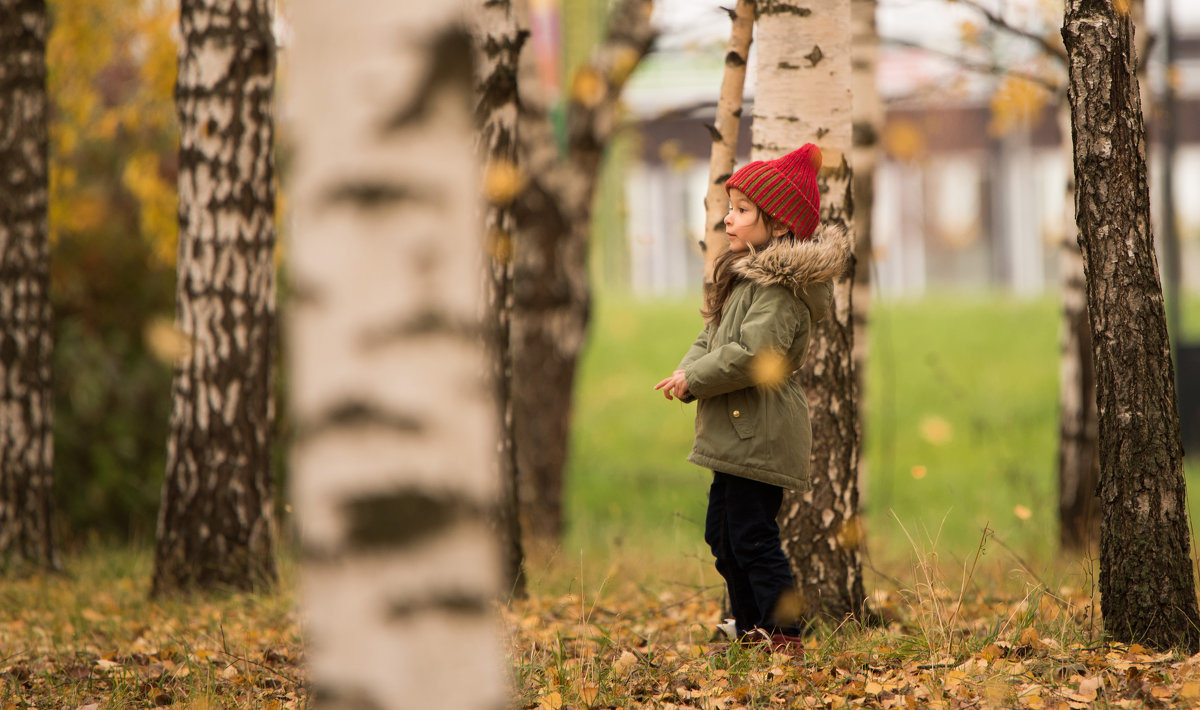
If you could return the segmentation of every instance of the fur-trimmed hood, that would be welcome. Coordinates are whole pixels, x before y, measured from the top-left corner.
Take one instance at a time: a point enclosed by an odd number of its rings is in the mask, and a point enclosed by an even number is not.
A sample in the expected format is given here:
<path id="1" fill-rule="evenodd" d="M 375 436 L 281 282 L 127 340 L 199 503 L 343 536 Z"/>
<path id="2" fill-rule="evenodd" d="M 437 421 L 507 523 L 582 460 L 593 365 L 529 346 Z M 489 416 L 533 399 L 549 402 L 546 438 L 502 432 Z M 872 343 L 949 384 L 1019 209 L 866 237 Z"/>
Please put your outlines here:
<path id="1" fill-rule="evenodd" d="M 840 225 L 824 224 L 819 227 L 812 239 L 804 241 L 775 241 L 759 251 L 755 251 L 733 264 L 733 271 L 759 285 L 784 285 L 807 303 L 815 320 L 821 320 L 829 306 L 828 299 L 822 297 L 808 287 L 825 283 L 844 276 L 851 267 L 854 244 L 853 237 L 845 227 Z"/>

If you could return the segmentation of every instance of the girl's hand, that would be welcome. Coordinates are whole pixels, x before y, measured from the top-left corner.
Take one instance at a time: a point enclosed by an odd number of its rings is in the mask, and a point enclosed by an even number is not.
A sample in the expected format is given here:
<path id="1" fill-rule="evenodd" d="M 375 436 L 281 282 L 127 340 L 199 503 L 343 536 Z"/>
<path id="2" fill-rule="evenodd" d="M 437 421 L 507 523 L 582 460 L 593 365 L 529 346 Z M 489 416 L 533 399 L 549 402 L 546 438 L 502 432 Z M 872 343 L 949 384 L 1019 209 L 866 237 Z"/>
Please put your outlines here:
<path id="1" fill-rule="evenodd" d="M 669 400 L 673 399 L 673 395 L 681 399 L 687 396 L 689 393 L 684 370 L 676 370 L 671 376 L 660 381 L 654 388 L 656 390 L 663 390 L 665 398 Z"/>

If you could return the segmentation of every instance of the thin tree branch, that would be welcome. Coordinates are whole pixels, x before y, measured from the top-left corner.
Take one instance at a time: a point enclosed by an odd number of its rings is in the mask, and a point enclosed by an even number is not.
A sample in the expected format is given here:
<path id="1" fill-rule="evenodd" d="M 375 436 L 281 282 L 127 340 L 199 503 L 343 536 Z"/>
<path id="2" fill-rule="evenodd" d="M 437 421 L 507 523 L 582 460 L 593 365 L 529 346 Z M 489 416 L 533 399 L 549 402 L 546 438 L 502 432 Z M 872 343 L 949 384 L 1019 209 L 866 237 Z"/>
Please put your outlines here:
<path id="1" fill-rule="evenodd" d="M 623 0 L 612 10 L 605 39 L 593 54 L 591 60 L 568 79 L 568 150 L 573 153 L 578 150 L 589 152 L 605 143 L 615 128 L 614 113 L 622 90 L 632 72 L 650 50 L 657 35 L 649 21 L 653 0 Z"/>
<path id="2" fill-rule="evenodd" d="M 1045 36 L 1039 35 L 1029 30 L 1012 25 L 1004 18 L 978 3 L 977 0 L 958 0 L 959 2 L 968 6 L 982 14 L 991 25 L 1010 34 L 1029 40 L 1035 43 L 1047 54 L 1059 60 L 1065 67 L 1066 59 L 1066 49 L 1056 45 L 1049 41 Z"/>
<path id="3" fill-rule="evenodd" d="M 997 63 L 981 61 L 950 52 L 929 47 L 916 42 L 897 38 L 881 38 L 885 44 L 916 49 L 950 60 L 964 68 L 981 73 L 1002 76 L 1015 76 L 1040 85 L 1047 89 L 1057 96 L 1061 95 L 1065 90 L 1065 86 L 1033 73 L 1008 67 Z"/>

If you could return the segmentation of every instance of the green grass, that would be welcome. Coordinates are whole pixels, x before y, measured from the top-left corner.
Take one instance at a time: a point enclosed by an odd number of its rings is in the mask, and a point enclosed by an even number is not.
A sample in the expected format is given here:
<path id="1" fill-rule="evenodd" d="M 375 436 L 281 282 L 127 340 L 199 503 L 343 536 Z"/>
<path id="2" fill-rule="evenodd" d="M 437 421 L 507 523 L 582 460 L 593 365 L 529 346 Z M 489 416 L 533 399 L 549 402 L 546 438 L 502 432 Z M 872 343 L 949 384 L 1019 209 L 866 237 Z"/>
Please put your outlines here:
<path id="1" fill-rule="evenodd" d="M 865 429 L 862 505 L 868 522 L 868 549 L 877 563 L 907 559 L 913 551 L 935 550 L 952 559 L 962 559 L 977 549 L 985 524 L 999 541 L 1032 562 L 1053 559 L 1057 539 L 1056 476 L 1059 304 L 1054 295 L 1031 301 L 984 295 L 937 294 L 916 301 L 874 302 L 864 397 Z M 667 564 L 672 558 L 707 561 L 701 530 L 709 473 L 684 461 L 691 444 L 694 407 L 664 400 L 651 386 L 671 372 L 701 326 L 696 296 L 668 302 L 644 302 L 610 296 L 598 299 L 592 334 L 580 369 L 567 484 L 568 535 L 560 554 L 579 566 L 620 554 L 647 557 L 649 565 Z M 1200 470 L 1189 466 L 1190 491 L 1200 484 Z"/>

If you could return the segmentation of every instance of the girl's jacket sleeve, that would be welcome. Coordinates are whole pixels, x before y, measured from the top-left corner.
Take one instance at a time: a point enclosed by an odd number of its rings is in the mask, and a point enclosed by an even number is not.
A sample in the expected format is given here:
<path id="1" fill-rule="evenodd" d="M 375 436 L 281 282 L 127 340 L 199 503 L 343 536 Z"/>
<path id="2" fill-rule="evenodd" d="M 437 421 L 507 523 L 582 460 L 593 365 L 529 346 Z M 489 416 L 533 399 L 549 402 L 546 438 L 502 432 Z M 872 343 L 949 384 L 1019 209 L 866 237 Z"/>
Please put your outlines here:
<path id="1" fill-rule="evenodd" d="M 767 286 L 759 289 L 744 316 L 738 331 L 730 341 L 692 358 L 700 341 L 690 349 L 681 366 L 685 369 L 689 392 L 696 398 L 712 397 L 756 385 L 753 376 L 753 362 L 757 355 L 768 351 L 784 357 L 798 332 L 809 329 L 809 310 L 784 286 Z"/>
<path id="2" fill-rule="evenodd" d="M 707 354 L 712 328 L 712 324 L 707 324 L 698 336 L 696 340 L 689 349 L 676 369 L 686 371 L 692 363 Z M 690 393 L 685 397 L 680 400 L 688 404 L 697 398 Z"/>

